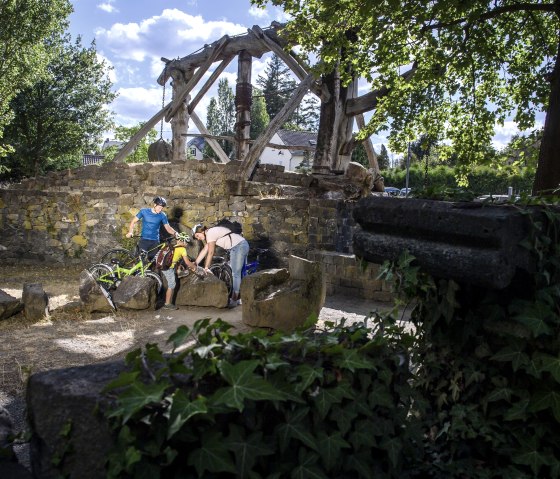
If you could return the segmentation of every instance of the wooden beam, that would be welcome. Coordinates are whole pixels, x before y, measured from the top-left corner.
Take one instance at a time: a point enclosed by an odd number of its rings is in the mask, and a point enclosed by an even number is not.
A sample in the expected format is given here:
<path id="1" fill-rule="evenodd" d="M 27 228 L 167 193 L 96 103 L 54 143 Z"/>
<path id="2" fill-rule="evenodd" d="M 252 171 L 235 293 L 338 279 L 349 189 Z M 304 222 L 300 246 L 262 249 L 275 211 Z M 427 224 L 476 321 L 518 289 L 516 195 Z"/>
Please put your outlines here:
<path id="1" fill-rule="evenodd" d="M 365 148 L 368 159 L 369 164 L 377 177 L 380 171 L 378 163 L 377 155 L 372 144 L 371 137 L 368 137 L 363 143 Z M 365 129 L 365 120 L 363 114 L 356 115 L 357 126 L 361 129 Z"/>
<path id="2" fill-rule="evenodd" d="M 256 24 L 252 29 L 248 29 L 249 34 L 254 35 L 256 39 L 260 40 L 288 66 L 300 81 L 306 78 L 308 71 L 301 65 L 297 59 L 284 50 L 282 46 L 271 38 Z M 321 87 L 314 82 L 310 87 L 310 89 L 319 99 L 323 93 Z"/>
<path id="3" fill-rule="evenodd" d="M 217 141 L 213 139 L 208 139 L 208 144 L 217 155 L 223 163 L 228 163 L 230 160 Z M 204 134 L 209 135 L 209 132 L 203 123 L 194 111 L 191 113 L 191 117 L 196 127 Z"/>
<path id="4" fill-rule="evenodd" d="M 163 108 L 145 123 L 141 129 L 131 137 L 131 138 L 118 152 L 113 159 L 113 162 L 118 163 L 124 162 L 124 160 L 132 151 L 137 145 L 148 133 L 164 116 L 167 109 L 171 105 L 171 101 Z"/>
<path id="5" fill-rule="evenodd" d="M 377 106 L 379 99 L 387 95 L 390 90 L 388 87 L 384 87 L 378 90 L 372 91 L 359 97 L 348 100 L 346 104 L 345 114 L 349 116 L 354 116 L 375 109 Z M 409 81 L 415 73 L 417 67 L 415 65 L 409 70 L 401 75 L 404 81 Z"/>
<path id="6" fill-rule="evenodd" d="M 239 177 L 245 180 L 249 179 L 261 154 L 271 138 L 287 120 L 299 104 L 309 89 L 314 80 L 314 74 L 309 74 L 300 84 L 297 89 L 293 92 L 292 96 L 270 123 L 266 130 L 260 136 L 253 145 L 246 158 L 240 168 Z"/>
<path id="7" fill-rule="evenodd" d="M 229 41 L 229 38 L 226 34 L 218 43 L 211 54 L 204 63 L 200 66 L 196 72 L 190 79 L 182 91 L 180 95 L 173 99 L 173 105 L 166 114 L 165 119 L 167 122 L 174 116 L 187 96 L 200 80 L 209 68 L 216 60 L 218 56 Z"/>
<path id="8" fill-rule="evenodd" d="M 193 100 L 189 103 L 188 108 L 189 115 L 195 109 L 197 105 L 206 93 L 211 87 L 219 76 L 225 69 L 236 55 L 231 55 L 225 58 L 220 64 L 213 72 L 210 77 L 199 91 Z"/>

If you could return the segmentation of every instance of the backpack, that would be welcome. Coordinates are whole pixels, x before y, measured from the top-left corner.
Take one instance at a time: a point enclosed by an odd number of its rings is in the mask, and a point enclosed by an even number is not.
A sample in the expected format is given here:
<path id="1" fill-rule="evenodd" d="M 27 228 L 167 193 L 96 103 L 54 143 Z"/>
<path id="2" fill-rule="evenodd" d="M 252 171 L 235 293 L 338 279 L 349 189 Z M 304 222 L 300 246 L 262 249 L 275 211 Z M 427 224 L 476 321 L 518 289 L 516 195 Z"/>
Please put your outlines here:
<path id="1" fill-rule="evenodd" d="M 224 218 L 219 221 L 218 222 L 215 226 L 218 226 L 228 228 L 232 233 L 236 233 L 237 234 L 242 235 L 242 227 L 241 223 L 229 220 L 228 218 Z"/>
<path id="2" fill-rule="evenodd" d="M 159 250 L 155 257 L 154 262 L 156 270 L 168 270 L 172 264 L 174 253 L 174 246 L 167 245 Z"/>

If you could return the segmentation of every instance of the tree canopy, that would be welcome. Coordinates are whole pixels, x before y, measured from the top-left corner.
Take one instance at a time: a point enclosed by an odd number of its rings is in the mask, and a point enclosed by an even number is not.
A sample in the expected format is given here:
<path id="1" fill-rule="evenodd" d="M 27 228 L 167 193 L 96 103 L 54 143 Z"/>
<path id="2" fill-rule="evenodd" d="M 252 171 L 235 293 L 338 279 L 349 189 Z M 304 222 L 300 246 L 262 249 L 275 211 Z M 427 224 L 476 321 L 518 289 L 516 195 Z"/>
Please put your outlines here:
<path id="1" fill-rule="evenodd" d="M 79 161 L 83 152 L 95 149 L 103 132 L 112 126 L 111 113 L 104 107 L 117 96 L 111 92 L 112 84 L 108 78 L 105 63 L 98 60 L 94 43 L 88 48 L 83 47 L 79 37 L 73 43 L 69 34 L 61 35 L 57 34 L 44 41 L 46 50 L 52 54 L 44 76 L 32 86 L 24 88 L 12 101 L 10 105 L 15 117 L 5 129 L 5 141 L 14 147 L 14 151 L 6 156 L 6 162 L 10 178 L 38 175 L 57 168 L 59 160 L 64 157 L 74 156 Z"/>
<path id="2" fill-rule="evenodd" d="M 41 78 L 45 72 L 51 55 L 43 40 L 54 33 L 63 31 L 66 26 L 67 18 L 72 11 L 71 3 L 67 0 L 1 0 L 0 5 L 0 16 L 1 20 L 0 39 L 0 157 L 6 148 L 2 146 L 2 136 L 4 127 L 11 119 L 13 115 L 10 109 L 10 102 L 22 88 L 28 87 Z"/>
<path id="3" fill-rule="evenodd" d="M 224 78 L 219 80 L 218 87 L 218 98 L 211 97 L 207 112 L 207 127 L 209 132 L 213 135 L 225 135 L 234 136 L 236 118 L 235 99 L 235 95 L 229 84 L 228 80 Z M 232 143 L 224 140 L 218 140 L 227 156 L 233 151 L 233 147 Z M 204 153 L 205 155 L 213 158 L 216 156 L 213 150 L 207 146 Z"/>
<path id="4" fill-rule="evenodd" d="M 560 150 L 560 63 L 558 58 L 560 3 L 556 1 L 482 0 L 475 1 L 453 0 L 414 0 L 403 2 L 380 0 L 273 0 L 274 5 L 281 5 L 292 18 L 283 33 L 292 43 L 300 45 L 304 53 L 317 55 L 321 60 L 317 68 L 324 73 L 337 68 L 347 81 L 356 76 L 366 77 L 374 89 L 385 92 L 374 99 L 375 113 L 362 135 L 388 130 L 391 148 L 396 151 L 405 151 L 408 142 L 425 134 L 435 139 L 452 141 L 459 154 L 460 165 L 485 163 L 485 152 L 494 133 L 495 125 L 512 118 L 521 130 L 534 128 L 536 113 L 547 112 L 534 190 L 539 191 L 556 188 L 560 182 L 560 165 L 556 152 Z M 414 74 L 407 78 L 401 74 L 412 67 Z M 257 4 L 265 4 L 266 0 L 252 0 Z"/>

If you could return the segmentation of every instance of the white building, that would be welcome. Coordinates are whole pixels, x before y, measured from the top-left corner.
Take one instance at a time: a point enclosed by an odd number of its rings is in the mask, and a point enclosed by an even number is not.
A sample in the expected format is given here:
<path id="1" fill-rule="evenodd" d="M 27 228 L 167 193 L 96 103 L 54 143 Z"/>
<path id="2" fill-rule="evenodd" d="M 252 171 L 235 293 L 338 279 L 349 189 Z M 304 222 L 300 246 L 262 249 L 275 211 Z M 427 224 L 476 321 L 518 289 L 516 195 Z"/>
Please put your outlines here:
<path id="1" fill-rule="evenodd" d="M 296 167 L 300 166 L 305 159 L 309 159 L 311 165 L 317 138 L 317 133 L 304 131 L 279 130 L 271 139 L 268 144 L 282 146 L 295 146 L 312 148 L 311 150 L 305 149 L 299 149 L 277 148 L 270 146 L 265 147 L 260 157 L 260 164 L 264 163 L 284 166 L 285 171 L 296 171 Z M 205 143 L 204 137 L 195 137 L 187 142 L 187 157 L 190 159 L 202 160 Z"/>

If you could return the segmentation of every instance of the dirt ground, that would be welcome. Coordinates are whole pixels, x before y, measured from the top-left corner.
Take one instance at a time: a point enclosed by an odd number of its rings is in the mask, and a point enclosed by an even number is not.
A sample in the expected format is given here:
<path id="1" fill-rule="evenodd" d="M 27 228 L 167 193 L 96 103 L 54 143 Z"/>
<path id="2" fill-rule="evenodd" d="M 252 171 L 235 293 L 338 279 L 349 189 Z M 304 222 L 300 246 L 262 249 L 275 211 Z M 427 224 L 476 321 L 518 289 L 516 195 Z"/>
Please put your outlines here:
<path id="1" fill-rule="evenodd" d="M 241 321 L 241 307 L 226 309 L 194 307 L 181 307 L 176 312 L 161 309 L 132 312 L 119 311 L 113 314 L 88 314 L 81 311 L 79 299 L 79 277 L 82 267 L 40 266 L 0 266 L 0 289 L 15 297 L 21 298 L 24 282 L 41 283 L 49 298 L 50 318 L 37 322 L 29 322 L 21 313 L 0 322 L 0 405 L 9 398 L 22 395 L 25 383 L 30 374 L 43 370 L 75 366 L 122 358 L 127 352 L 146 344 L 156 342 L 164 348 L 167 339 L 181 324 L 192 325 L 196 320 L 207 317 L 220 318 L 232 324 L 240 331 L 249 331 Z M 375 309 L 387 308 L 388 304 L 337 296 L 328 298 L 320 316 L 320 320 L 338 321 L 343 317 L 353 320 L 361 319 Z"/>

